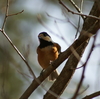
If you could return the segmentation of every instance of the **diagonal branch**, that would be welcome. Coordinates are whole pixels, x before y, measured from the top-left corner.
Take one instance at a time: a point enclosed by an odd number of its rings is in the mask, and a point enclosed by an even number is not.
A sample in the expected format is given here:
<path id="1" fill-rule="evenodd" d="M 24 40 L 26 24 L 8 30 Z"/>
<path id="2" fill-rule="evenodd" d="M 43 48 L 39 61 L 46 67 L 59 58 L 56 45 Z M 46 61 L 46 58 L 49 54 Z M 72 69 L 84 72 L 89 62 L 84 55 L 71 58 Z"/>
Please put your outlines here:
<path id="1" fill-rule="evenodd" d="M 21 99 L 27 99 L 32 93 L 32 91 L 33 93 L 35 89 L 52 73 L 53 69 L 54 70 L 65 60 L 71 55 L 72 51 L 71 52 L 71 47 L 75 47 L 73 48 L 76 49 L 91 37 L 87 35 L 83 35 L 79 37 L 70 47 L 60 54 L 59 58 L 53 62 L 53 64 L 46 69 L 43 73 L 44 74 L 40 75 L 37 79 L 41 82 L 39 83 L 35 80 L 33 80 L 33 81 L 29 87 L 27 89 L 22 95 L 20 98 Z M 95 28 L 94 31 L 92 31 L 94 35 L 98 29 L 97 27 L 96 30 Z M 86 34 L 86 32 L 82 31 L 83 32 L 85 32 L 81 34 Z"/>
<path id="2" fill-rule="evenodd" d="M 75 71 L 76 70 L 70 69 L 72 68 L 76 68 L 77 64 L 78 64 L 79 60 L 77 60 L 77 59 L 72 53 L 68 60 L 66 64 L 65 65 L 65 66 L 62 71 L 60 75 L 54 83 L 50 89 L 52 91 L 57 94 L 58 94 L 59 98 L 60 96 L 63 92 L 71 79 L 72 76 Z M 79 55 L 82 55 L 84 51 L 83 49 L 86 47 L 87 43 L 88 42 L 85 42 L 76 50 Z M 47 92 L 43 99 L 49 99 L 50 96 L 50 99 L 57 99 L 57 98 Z M 74 63 L 73 61 L 74 58 Z"/>
<path id="3" fill-rule="evenodd" d="M 100 96 L 100 91 L 96 92 L 86 96 L 87 97 L 81 98 L 84 99 L 91 99 L 95 97 Z"/>
<path id="4" fill-rule="evenodd" d="M 2 33 L 6 38 L 10 44 L 11 44 L 14 49 L 22 59 L 25 63 L 33 77 L 36 78 L 36 77 L 30 66 L 27 61 L 18 49 L 13 43 L 12 41 L 9 37 L 4 30 L 5 29 L 2 30 L 1 28 L 0 30 Z"/>
<path id="5" fill-rule="evenodd" d="M 69 0 L 71 3 L 76 9 L 79 13 L 82 13 L 80 9 L 75 3 L 73 0 Z"/>
<path id="6" fill-rule="evenodd" d="M 80 34 L 81 34 L 79 37 L 70 47 L 60 54 L 59 58 L 52 63 L 52 65 L 51 65 L 44 71 L 42 75 L 40 75 L 37 79 L 41 82 L 39 83 L 35 80 L 33 80 L 31 84 L 23 94 L 20 98 L 21 99 L 27 99 L 42 82 L 50 75 L 53 71 L 54 70 L 64 61 L 72 54 L 71 48 L 72 46 L 75 50 L 80 47 L 81 47 L 85 47 L 87 44 L 87 42 L 86 42 L 92 35 L 96 34 L 96 33 L 99 28 L 98 23 L 99 22 L 95 20 L 98 18 L 91 19 L 93 18 L 87 17 L 85 20 L 85 22 L 83 26 L 83 29 Z M 100 14 L 99 12 L 98 14 L 98 11 L 96 7 L 96 4 L 94 4 L 94 6 L 92 9 L 93 11 L 89 13 L 92 14 L 90 15 L 97 16 L 97 18 Z M 92 22 L 90 22 L 90 24 L 87 23 L 91 20 Z M 71 74 L 69 78 L 73 77 L 72 76 Z M 96 10 L 94 12 L 94 7 Z M 88 28 L 86 27 L 85 26 L 85 25 L 89 27 Z M 84 49 L 85 48 L 83 48 L 82 52 Z M 72 75 L 74 73 L 73 71 Z M 68 80 L 67 80 L 68 82 L 70 81 Z M 62 83 L 58 84 L 59 85 Z M 94 21 L 92 21 L 93 19 Z M 60 92 L 59 94 L 61 94 Z M 94 23 L 95 22 L 95 25 Z M 82 46 L 83 45 L 85 46 Z M 76 60 L 76 57 L 75 58 Z"/>
<path id="7" fill-rule="evenodd" d="M 59 95 L 57 96 L 60 96 L 61 95 L 68 84 L 73 75 L 75 71 L 76 70 L 70 69 L 72 68 L 76 68 L 77 64 L 78 64 L 79 60 L 77 60 L 77 58 L 73 55 L 75 54 L 71 54 L 71 55 L 68 60 L 65 66 L 60 75 L 51 87 L 50 90 Z M 100 28 L 99 23 L 100 22 L 95 19 L 93 19 L 93 22 L 92 19 L 89 17 L 88 16 L 85 20 L 83 27 L 83 28 L 78 39 L 79 39 L 84 36 L 88 37 L 87 41 L 88 40 L 90 40 L 88 39 L 92 36 L 91 33 L 94 34 L 96 34 L 97 30 Z M 98 16 L 96 17 L 100 16 L 100 12 L 99 12 L 98 8 L 96 8 L 97 4 L 95 2 L 90 13 L 92 15 Z M 80 56 L 81 57 L 86 47 L 87 43 L 88 42 L 84 42 L 80 47 L 78 47 L 77 51 L 76 49 L 77 52 Z M 57 99 L 56 97 L 52 95 L 47 92 L 45 96 L 44 95 L 44 99 L 48 99 L 50 96 L 50 99 Z M 89 21 L 91 20 L 92 21 L 89 25 L 88 22 Z M 86 27 L 85 26 L 85 25 L 89 27 L 88 28 Z M 96 10 L 94 11 L 95 8 Z M 91 26 L 92 24 L 92 28 Z M 85 33 L 84 31 L 85 29 Z M 85 39 L 84 41 L 86 41 Z"/>

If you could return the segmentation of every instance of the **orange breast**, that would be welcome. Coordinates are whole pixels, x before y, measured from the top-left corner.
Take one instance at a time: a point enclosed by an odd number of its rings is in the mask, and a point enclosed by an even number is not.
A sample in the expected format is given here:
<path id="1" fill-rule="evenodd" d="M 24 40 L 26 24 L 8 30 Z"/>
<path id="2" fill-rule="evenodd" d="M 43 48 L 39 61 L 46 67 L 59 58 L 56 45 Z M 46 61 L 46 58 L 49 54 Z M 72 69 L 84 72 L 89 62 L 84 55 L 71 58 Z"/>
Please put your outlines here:
<path id="1" fill-rule="evenodd" d="M 38 46 L 37 51 L 38 57 L 38 61 L 41 66 L 41 67 L 45 69 L 46 68 L 50 65 L 50 61 L 53 61 L 57 59 L 59 54 L 56 46 L 50 46 L 40 49 Z"/>

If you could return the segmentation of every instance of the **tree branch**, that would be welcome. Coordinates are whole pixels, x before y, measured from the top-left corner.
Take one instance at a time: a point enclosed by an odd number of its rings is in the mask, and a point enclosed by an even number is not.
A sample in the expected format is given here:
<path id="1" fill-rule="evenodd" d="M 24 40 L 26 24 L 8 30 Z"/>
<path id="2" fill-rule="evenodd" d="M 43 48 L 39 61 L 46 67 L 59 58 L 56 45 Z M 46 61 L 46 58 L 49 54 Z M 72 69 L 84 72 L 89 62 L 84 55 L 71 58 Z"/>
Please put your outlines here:
<path id="1" fill-rule="evenodd" d="M 57 60 L 56 60 L 51 64 L 53 65 L 51 65 L 44 71 L 42 75 L 41 75 L 37 78 L 40 82 L 40 85 L 53 71 L 54 70 L 65 60 L 71 55 L 72 52 L 71 49 L 72 46 L 75 50 L 76 49 L 90 38 L 92 35 L 91 36 L 85 35 L 83 35 L 79 37 L 68 49 L 61 53 Z M 33 93 L 31 92 L 35 92 L 34 91 L 39 85 L 39 83 L 35 80 L 33 80 L 33 82 L 31 84 L 23 94 L 20 98 L 21 99 L 26 99 Z M 95 31 L 92 31 L 94 35 L 97 31 L 98 29 L 99 28 L 95 29 L 93 30 Z M 85 32 L 81 34 L 84 34 L 88 33 L 88 34 L 90 33 L 86 32 L 82 31 L 83 32 Z"/>
<path id="2" fill-rule="evenodd" d="M 23 94 L 20 98 L 21 99 L 27 99 L 42 82 L 50 75 L 53 71 L 54 70 L 65 60 L 73 53 L 71 50 L 71 46 L 72 47 L 76 50 L 78 48 L 80 49 L 81 48 L 86 46 L 87 44 L 86 40 L 87 41 L 93 34 L 97 34 L 96 33 L 99 28 L 98 23 L 100 21 L 96 21 L 98 19 L 96 18 L 94 18 L 95 22 L 96 20 L 95 24 L 92 23 L 90 24 L 89 25 L 87 21 L 90 20 L 92 21 L 92 18 L 88 17 L 87 17 L 84 23 L 84 25 L 82 32 L 81 30 L 81 35 L 79 37 L 70 47 L 60 54 L 60 55 L 57 60 L 56 60 L 51 64 L 53 65 L 51 65 L 44 71 L 42 75 L 40 75 L 37 79 L 41 82 L 39 83 L 35 80 L 33 80 L 31 84 Z M 70 77 L 68 77 L 68 79 L 66 83 L 67 85 L 70 79 L 71 79 L 72 75 L 74 72 L 74 70 L 70 69 Z M 100 13 L 96 13 L 95 16 L 99 17 L 98 16 L 100 15 Z M 58 79 L 57 78 L 56 83 L 58 80 L 58 85 L 62 84 L 64 83 L 59 83 Z M 86 24 L 89 28 L 87 29 L 85 26 Z M 96 12 L 91 13 L 91 15 L 95 15 L 93 14 Z M 56 87 L 53 88 L 53 87 L 51 88 L 55 89 L 57 91 Z M 78 63 L 75 63 L 75 67 L 76 65 Z M 91 27 L 91 24 L 94 26 Z M 81 53 L 83 52 L 84 48 L 83 49 Z M 62 77 L 61 80 L 60 78 L 59 78 L 61 82 Z M 58 95 L 62 93 L 62 90 L 61 93 L 58 94 Z M 94 8 L 91 9 L 94 10 Z M 50 97 L 53 95 L 49 94 L 51 95 Z M 94 5 L 96 6 L 95 3 Z M 97 12 L 98 10 L 95 11 Z M 77 61 L 76 57 L 75 58 Z M 67 69 L 67 64 L 66 67 Z M 55 86 L 57 85 L 52 85 Z M 55 90 L 54 92 L 56 93 Z M 80 45 L 80 48 L 79 47 Z"/>
<path id="3" fill-rule="evenodd" d="M 97 32 L 98 28 L 94 29 L 93 28 L 93 32 L 92 30 L 91 33 L 88 33 L 88 31 L 86 32 L 87 31 L 82 31 L 81 34 L 81 36 L 67 49 L 59 55 L 58 59 L 53 62 L 52 65 L 48 66 L 48 68 L 41 74 L 43 75 L 41 75 L 36 79 L 40 82 L 39 83 L 35 80 L 33 80 L 33 82 L 31 84 L 23 94 L 20 98 L 21 99 L 27 99 L 38 86 L 50 75 L 53 71 L 54 70 L 64 61 L 73 53 L 71 49 L 72 48 L 74 48 L 74 51 L 76 49 L 90 38 L 91 36 Z M 93 34 L 91 34 L 92 32 Z M 89 35 L 86 35 L 87 34 Z"/>
<path id="4" fill-rule="evenodd" d="M 8 17 L 11 16 L 17 15 L 23 13 L 25 11 L 23 10 L 21 11 L 13 14 L 9 14 Z"/>
<path id="5" fill-rule="evenodd" d="M 63 70 L 62 70 L 62 72 L 61 72 L 60 76 L 57 79 L 54 83 L 50 89 L 51 91 L 53 91 L 54 93 L 58 94 L 59 97 L 62 93 L 68 84 L 73 75 L 73 74 L 76 71 L 71 69 L 71 68 L 76 68 L 77 64 L 78 64 L 79 60 L 77 60 L 77 58 L 73 54 L 69 58 Z M 92 34 L 96 34 L 97 31 L 100 27 L 98 23 L 100 22 L 95 19 L 93 19 L 95 21 L 95 25 L 93 25 L 93 22 L 90 23 L 90 24 L 87 24 L 88 23 L 88 20 L 91 20 L 92 21 L 92 19 L 89 17 L 86 18 L 86 20 L 84 22 L 83 28 L 82 30 L 81 33 L 78 39 L 80 39 L 81 37 L 85 36 L 89 38 L 87 40 L 89 40 L 89 39 L 92 35 L 91 35 L 91 32 Z M 81 57 L 87 44 L 87 42 L 82 43 L 82 45 L 76 50 L 77 52 L 80 56 Z M 95 11 L 97 11 L 97 12 L 94 12 L 94 10 L 96 8 L 97 5 L 96 5 L 96 3 L 94 3 L 94 6 L 92 8 L 91 12 L 90 13 L 92 15 L 100 16 L 100 12 L 98 11 L 98 8 Z M 46 95 L 44 96 L 44 99 L 48 99 L 50 97 L 50 99 L 57 99 L 58 98 L 52 95 L 50 93 L 47 92 Z M 87 27 L 85 27 L 85 25 L 88 25 L 88 28 Z M 93 25 L 91 28 L 91 24 Z M 99 12 L 98 14 L 97 12 Z M 85 32 L 83 32 L 85 30 Z M 74 49 L 76 49 L 75 47 Z M 86 41 L 85 39 L 84 39 Z M 93 10 L 93 11 L 92 10 Z M 83 39 L 83 38 L 82 39 Z M 76 41 L 75 41 L 76 42 Z M 73 46 L 74 47 L 74 46 Z M 74 52 L 73 53 L 74 53 Z M 77 96 L 77 95 L 76 96 Z M 75 98 L 74 99 L 75 99 Z"/>
<path id="6" fill-rule="evenodd" d="M 8 10 L 9 12 L 9 0 L 7 0 L 7 4 L 6 9 L 5 16 L 2 27 L 0 30 L 1 32 L 6 38 L 11 45 L 21 58 L 25 63 L 33 77 L 36 78 L 36 77 L 30 66 L 24 57 L 18 49 L 13 43 L 12 41 L 6 33 L 4 29 L 5 29 L 5 25 L 8 17 L 10 16 L 17 15 L 23 12 L 25 10 L 23 10 L 20 12 L 10 15 L 9 16 Z"/>
<path id="7" fill-rule="evenodd" d="M 79 13 L 82 13 L 82 9 L 81 11 L 82 6 L 79 8 L 75 3 L 73 0 L 69 0 L 71 3 L 76 9 Z M 81 0 L 81 4 L 83 4 L 83 0 Z M 83 21 L 85 17 L 83 16 L 81 16 L 83 19 Z"/>
<path id="8" fill-rule="evenodd" d="M 81 35 L 68 49 L 61 53 L 57 60 L 56 60 L 52 63 L 53 64 L 49 66 L 43 73 L 43 74 L 38 77 L 37 80 L 40 81 L 39 83 L 35 80 L 33 80 L 31 84 L 27 89 L 22 95 L 20 98 L 21 99 L 27 99 L 32 93 L 32 91 L 33 93 L 35 89 L 49 76 L 53 71 L 54 70 L 65 60 L 71 55 L 72 52 L 71 49 L 72 46 L 75 50 L 76 49 L 85 42 L 92 36 L 92 34 L 89 36 L 84 34 L 88 33 L 89 34 L 88 32 L 83 31 L 81 31 L 85 33 L 80 33 L 85 35 Z M 98 28 L 97 28 L 92 31 L 90 32 L 94 34 L 97 32 Z M 97 25 L 96 27 L 98 27 Z"/>
<path id="9" fill-rule="evenodd" d="M 76 9 L 79 13 L 82 13 L 80 9 L 75 3 L 73 0 L 69 0 L 71 3 Z"/>
<path id="10" fill-rule="evenodd" d="M 91 99 L 95 97 L 100 96 L 100 91 L 96 92 L 86 96 L 87 97 L 81 98 L 84 99 Z"/>
<path id="11" fill-rule="evenodd" d="M 92 15 L 87 15 L 80 13 L 75 12 L 71 10 L 66 6 L 65 5 L 61 0 L 58 0 L 61 5 L 69 11 L 67 12 L 71 12 L 72 14 L 79 15 L 92 18 L 99 20 L 100 20 L 100 18 Z"/>
<path id="12" fill-rule="evenodd" d="M 59 97 L 63 92 L 71 79 L 72 75 L 73 75 L 75 70 L 71 69 L 72 68 L 76 68 L 77 64 L 78 64 L 79 60 L 77 60 L 77 59 L 72 53 L 71 55 L 65 65 L 65 66 L 62 71 L 60 75 L 54 83 L 50 89 L 52 91 L 57 94 L 58 94 Z M 82 54 L 84 50 L 82 50 L 86 47 L 87 43 L 85 42 L 81 45 L 82 46 L 77 49 L 77 53 L 80 55 L 82 55 Z M 47 92 L 45 96 L 44 95 L 44 99 L 49 99 L 50 96 L 50 99 L 58 99 L 56 97 L 52 95 Z M 74 63 L 73 61 L 74 58 Z"/>
<path id="13" fill-rule="evenodd" d="M 2 31 L 5 27 L 6 21 L 8 16 L 9 6 L 9 0 L 7 0 L 7 3 L 5 16 L 4 21 L 2 27 Z"/>

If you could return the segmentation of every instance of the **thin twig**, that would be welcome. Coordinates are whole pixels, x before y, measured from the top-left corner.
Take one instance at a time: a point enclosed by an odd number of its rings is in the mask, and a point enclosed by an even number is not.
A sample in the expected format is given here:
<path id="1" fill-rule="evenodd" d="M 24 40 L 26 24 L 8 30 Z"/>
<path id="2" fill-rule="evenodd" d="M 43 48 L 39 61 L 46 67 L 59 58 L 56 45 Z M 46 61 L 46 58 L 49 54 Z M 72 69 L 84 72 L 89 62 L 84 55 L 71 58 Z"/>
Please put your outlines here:
<path id="1" fill-rule="evenodd" d="M 56 33 L 55 33 L 47 26 L 42 22 L 41 17 L 39 14 L 37 17 L 38 20 L 46 29 L 59 38 L 62 39 L 61 36 L 60 36 Z"/>
<path id="2" fill-rule="evenodd" d="M 79 61 L 80 59 L 80 63 L 83 64 L 82 60 L 81 60 L 79 55 L 73 47 L 70 48 L 72 52 Z M 61 37 L 65 42 L 68 46 L 69 45 L 66 40 L 62 35 Z M 58 29 L 56 29 L 60 32 L 58 33 L 61 33 L 59 29 L 56 21 L 55 20 L 56 26 Z"/>
<path id="3" fill-rule="evenodd" d="M 19 74 L 20 73 L 22 76 L 27 77 L 32 79 L 34 78 L 28 75 L 29 74 L 24 73 L 19 70 L 17 70 Z"/>
<path id="4" fill-rule="evenodd" d="M 96 44 L 95 47 L 100 47 L 100 44 Z"/>
<path id="5" fill-rule="evenodd" d="M 79 15 L 78 27 L 76 32 L 75 39 L 77 38 L 78 33 L 80 26 L 81 17 Z M 83 1 L 84 0 L 81 0 L 80 5 L 80 13 L 82 13 Z M 72 1 L 73 0 L 71 0 L 71 1 Z"/>
<path id="6" fill-rule="evenodd" d="M 52 31 L 53 30 L 49 30 L 51 29 L 45 25 L 42 21 L 40 16 L 37 16 L 39 22 L 47 29 L 52 33 L 55 34 L 55 35 L 63 40 L 65 39 L 63 38 L 61 37 L 63 36 L 60 36 Z M 70 49 L 75 56 L 79 61 L 80 57 L 72 45 L 70 48 Z M 80 61 L 82 64 L 84 63 L 80 60 Z M 66 42 L 65 40 L 66 44 L 69 44 Z"/>
<path id="7" fill-rule="evenodd" d="M 86 96 L 87 97 L 81 98 L 84 99 L 91 99 L 95 97 L 100 96 L 100 91 L 98 91 L 96 92 L 91 94 Z"/>
<path id="8" fill-rule="evenodd" d="M 80 13 L 75 12 L 71 10 L 67 7 L 66 6 L 61 0 L 58 0 L 61 5 L 69 11 L 67 12 L 71 12 L 72 14 L 79 15 L 87 17 L 92 18 L 99 20 L 100 20 L 100 18 L 92 15 L 87 15 Z"/>
<path id="9" fill-rule="evenodd" d="M 59 34 L 60 34 L 63 41 L 68 45 L 69 45 L 69 44 L 62 34 L 58 26 L 57 21 L 55 21 L 55 25 L 57 29 Z"/>
<path id="10" fill-rule="evenodd" d="M 86 91 L 89 87 L 89 85 L 87 85 L 87 87 L 83 90 L 81 92 L 80 91 L 78 95 L 80 95 Z"/>
<path id="11" fill-rule="evenodd" d="M 64 23 L 69 22 L 76 30 L 77 28 L 77 26 L 74 26 L 76 25 L 72 23 L 66 15 L 67 19 L 68 20 L 64 19 L 66 20 L 62 19 L 60 19 L 50 15 L 47 13 L 46 12 L 47 16 L 50 16 L 48 17 L 52 18 L 56 20 L 61 21 Z M 79 32 L 80 32 L 80 31 L 79 30 Z"/>
<path id="12" fill-rule="evenodd" d="M 35 79 L 36 77 L 28 63 L 24 57 L 17 48 L 13 43 L 11 39 L 9 37 L 4 30 L 5 29 L 2 30 L 1 28 L 0 30 L 7 39 L 12 46 L 15 50 L 25 63 L 27 65 L 30 72 Z"/>
<path id="13" fill-rule="evenodd" d="M 75 3 L 73 0 L 69 0 L 71 3 L 76 9 L 79 13 L 81 12 L 82 13 L 80 9 Z"/>
<path id="14" fill-rule="evenodd" d="M 73 47 L 70 48 L 72 52 L 79 61 L 80 59 L 80 63 L 83 64 L 82 60 L 81 60 L 79 55 Z M 66 40 L 62 35 L 61 37 L 65 42 L 68 46 L 69 45 Z M 58 29 L 59 33 L 61 33 L 57 25 L 57 22 L 55 20 L 56 26 Z"/>
<path id="15" fill-rule="evenodd" d="M 73 0 L 69 0 L 71 3 L 76 9 L 79 13 L 83 13 L 82 12 L 81 8 L 78 7 Z M 83 16 L 81 16 L 83 19 L 83 21 L 85 17 Z M 81 4 L 82 4 L 82 3 L 81 2 Z"/>
<path id="16" fill-rule="evenodd" d="M 74 69 L 73 70 L 82 68 L 84 65 L 81 66 L 76 68 L 72 68 L 70 69 Z"/>
<path id="17" fill-rule="evenodd" d="M 9 14 L 8 17 L 11 16 L 17 15 L 23 13 L 25 11 L 23 10 L 21 11 L 13 14 Z"/>
<path id="18" fill-rule="evenodd" d="M 33 77 L 36 78 L 36 77 L 28 63 L 24 57 L 20 52 L 16 46 L 14 45 L 12 41 L 6 33 L 4 29 L 5 27 L 6 22 L 9 15 L 8 13 L 9 9 L 9 0 L 7 0 L 7 4 L 6 9 L 4 21 L 1 29 L 0 30 L 7 39 L 8 41 L 12 46 L 15 50 L 25 63 Z M 23 12 L 22 10 L 21 12 Z M 18 12 L 17 14 L 19 14 Z"/>
<path id="19" fill-rule="evenodd" d="M 9 0 L 7 0 L 6 12 L 4 20 L 2 27 L 2 31 L 5 27 L 6 21 L 8 16 L 9 6 Z"/>

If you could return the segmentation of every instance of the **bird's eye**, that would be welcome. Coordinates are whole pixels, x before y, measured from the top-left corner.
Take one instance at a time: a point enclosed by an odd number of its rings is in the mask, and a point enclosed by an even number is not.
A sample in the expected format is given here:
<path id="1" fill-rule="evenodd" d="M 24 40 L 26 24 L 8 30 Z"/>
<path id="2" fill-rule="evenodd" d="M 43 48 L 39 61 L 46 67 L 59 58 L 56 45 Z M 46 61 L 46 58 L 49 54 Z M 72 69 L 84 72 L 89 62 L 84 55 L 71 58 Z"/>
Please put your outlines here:
<path id="1" fill-rule="evenodd" d="M 48 36 L 48 34 L 47 33 L 43 33 L 44 36 Z"/>
<path id="2" fill-rule="evenodd" d="M 46 37 L 47 36 L 51 37 L 49 36 L 51 35 L 48 35 L 46 32 L 42 34 Z"/>

